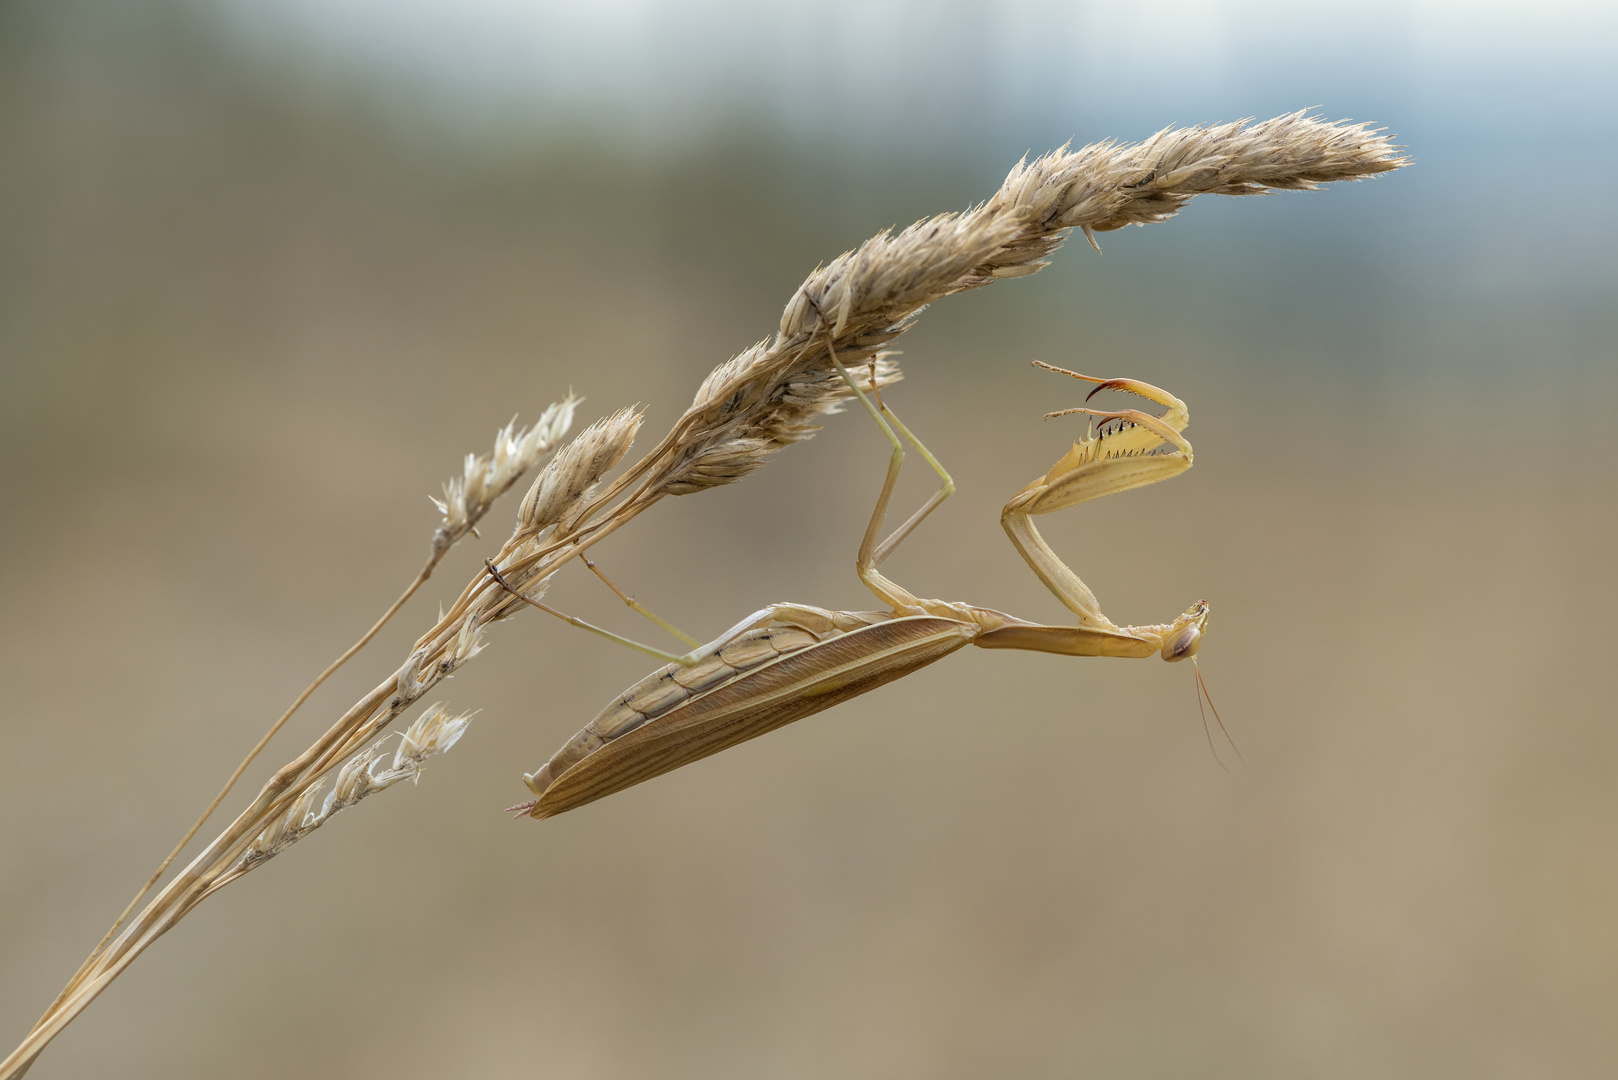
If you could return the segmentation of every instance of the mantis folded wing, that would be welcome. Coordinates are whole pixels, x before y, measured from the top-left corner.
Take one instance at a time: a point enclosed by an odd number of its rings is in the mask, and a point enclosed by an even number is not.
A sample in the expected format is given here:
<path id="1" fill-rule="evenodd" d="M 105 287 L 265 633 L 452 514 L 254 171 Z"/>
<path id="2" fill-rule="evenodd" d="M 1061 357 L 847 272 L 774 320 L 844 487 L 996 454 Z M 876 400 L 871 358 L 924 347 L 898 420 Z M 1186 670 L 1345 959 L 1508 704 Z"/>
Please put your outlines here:
<path id="1" fill-rule="evenodd" d="M 859 549 L 856 572 L 886 610 L 846 612 L 788 603 L 771 605 L 626 690 L 534 773 L 523 778 L 538 799 L 515 809 L 535 818 L 552 817 L 825 709 L 925 667 L 968 644 L 1078 656 L 1147 657 L 1178 661 L 1196 654 L 1208 620 L 1208 604 L 1200 600 L 1170 623 L 1121 627 L 1107 619 L 1089 588 L 1050 548 L 1033 525 L 1032 517 L 1173 477 L 1192 466 L 1192 447 L 1180 434 L 1189 422 L 1185 403 L 1155 386 L 1129 379 L 1097 379 L 1041 364 L 1050 370 L 1098 384 L 1090 396 L 1104 389 L 1127 391 L 1167 408 L 1160 417 L 1135 410 L 1108 413 L 1081 407 L 1050 414 L 1086 413 L 1103 418 L 1100 426 L 1006 504 L 1001 521 L 1011 541 L 1046 587 L 1080 619 L 1075 626 L 1043 625 L 965 603 L 920 599 L 879 573 L 880 563 L 953 491 L 953 482 L 936 460 L 884 404 L 873 404 L 834 355 L 838 370 L 893 445 L 887 474 Z M 927 460 L 943 481 L 939 491 L 885 541 L 877 543 L 906 452 L 894 428 Z"/>

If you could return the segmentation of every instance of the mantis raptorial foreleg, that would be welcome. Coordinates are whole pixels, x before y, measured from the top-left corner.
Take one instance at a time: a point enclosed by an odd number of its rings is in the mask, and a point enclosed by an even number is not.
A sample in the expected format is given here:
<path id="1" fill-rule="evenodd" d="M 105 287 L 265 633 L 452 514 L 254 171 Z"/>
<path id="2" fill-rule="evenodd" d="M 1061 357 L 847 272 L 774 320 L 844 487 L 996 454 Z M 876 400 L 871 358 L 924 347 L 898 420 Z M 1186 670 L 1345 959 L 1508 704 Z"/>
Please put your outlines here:
<path id="1" fill-rule="evenodd" d="M 1105 388 L 1129 391 L 1167 408 L 1161 417 L 1134 410 L 1109 413 L 1079 407 L 1050 415 L 1084 412 L 1103 417 L 1103 424 L 1005 505 L 1001 518 L 1010 539 L 1039 578 L 1082 621 L 1076 626 L 1049 626 L 963 603 L 918 598 L 880 573 L 878 566 L 954 489 L 948 473 L 884 403 L 874 403 L 832 353 L 832 361 L 892 445 L 886 475 L 858 550 L 856 569 L 862 581 L 890 610 L 842 612 L 796 604 L 777 604 L 755 613 L 716 639 L 630 687 L 525 782 L 539 798 L 515 809 L 539 819 L 561 813 L 809 715 L 917 670 L 970 643 L 985 648 L 1010 648 L 1079 656 L 1146 657 L 1155 653 L 1173 662 L 1196 654 L 1207 622 L 1208 604 L 1200 600 L 1171 623 L 1120 627 L 1103 615 L 1093 594 L 1038 534 L 1031 517 L 1172 477 L 1192 466 L 1192 446 L 1179 434 L 1189 421 L 1185 403 L 1155 387 L 1129 379 L 1104 380 L 1063 372 Z M 885 540 L 877 542 L 905 456 L 904 441 L 924 457 L 942 479 L 941 488 Z"/>
<path id="2" fill-rule="evenodd" d="M 1011 541 L 1042 583 L 1086 625 L 1147 637 L 1164 630 L 1164 626 L 1118 627 L 1103 614 L 1094 593 L 1054 552 L 1035 527 L 1031 517 L 1172 478 L 1193 466 L 1193 449 L 1180 433 L 1189 421 L 1186 404 L 1158 387 L 1131 379 L 1099 379 L 1043 364 L 1037 366 L 1097 384 L 1088 397 L 1108 388 L 1132 393 L 1167 407 L 1161 418 L 1135 410 L 1108 412 L 1080 407 L 1049 413 L 1047 418 L 1082 413 L 1102 418 L 1102 433 L 1079 442 L 1044 475 L 1029 484 L 1006 504 L 1000 520 Z M 1165 659 L 1183 659 L 1200 633 L 1200 626 L 1163 644 Z M 1109 422 L 1118 425 L 1108 432 Z"/>

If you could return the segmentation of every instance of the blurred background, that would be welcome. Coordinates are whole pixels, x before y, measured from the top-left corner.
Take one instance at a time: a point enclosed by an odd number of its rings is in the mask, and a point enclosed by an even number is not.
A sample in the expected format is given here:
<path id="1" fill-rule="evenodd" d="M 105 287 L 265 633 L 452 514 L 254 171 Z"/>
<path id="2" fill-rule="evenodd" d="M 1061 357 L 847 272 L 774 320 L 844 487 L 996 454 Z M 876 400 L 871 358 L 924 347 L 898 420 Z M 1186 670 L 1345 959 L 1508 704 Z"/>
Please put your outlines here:
<path id="1" fill-rule="evenodd" d="M 439 486 L 514 413 L 528 420 L 571 387 L 588 397 L 580 420 L 645 402 L 649 446 L 713 365 L 768 334 L 804 274 L 877 230 L 985 199 L 1024 152 L 1302 108 L 1387 125 L 1415 158 L 1407 171 L 1317 193 L 1196 201 L 1175 221 L 1068 245 L 1046 272 L 942 302 L 902 341 L 908 378 L 888 399 L 953 469 L 961 490 L 886 568 L 915 591 L 1063 621 L 998 529 L 999 506 L 1061 453 L 1078 427 L 1039 414 L 1078 402 L 1079 387 L 1029 367 L 1030 359 L 1160 383 L 1191 403 L 1192 474 L 1040 524 L 1119 621 L 1155 622 L 1206 596 L 1214 611 L 1202 669 L 1245 758 L 1226 773 L 1208 752 L 1188 668 L 974 650 L 821 716 L 551 822 L 507 821 L 529 772 L 650 663 L 536 616 L 502 625 L 445 699 L 481 713 L 454 751 L 210 901 L 137 963 L 48 1050 L 30 1077 L 127 1077 L 1606 1077 L 1618 1072 L 1618 753 L 1608 616 L 1618 602 L 1613 437 L 1617 217 L 1611 199 L 1618 20 L 1604 3 L 1418 3 L 692 2 L 15 0 L 0 7 L 0 841 L 0 1041 L 13 1045 L 269 721 L 396 596 L 426 556 Z M 663 503 L 593 555 L 654 610 L 705 639 L 770 600 L 869 607 L 850 570 L 886 452 L 866 420 L 848 413 L 741 485 Z M 505 533 L 512 499 L 382 636 L 294 719 L 230 807 L 389 671 Z M 551 592 L 566 609 L 651 639 L 592 579 L 570 573 Z M 902 504 L 931 489 L 913 468 Z"/>

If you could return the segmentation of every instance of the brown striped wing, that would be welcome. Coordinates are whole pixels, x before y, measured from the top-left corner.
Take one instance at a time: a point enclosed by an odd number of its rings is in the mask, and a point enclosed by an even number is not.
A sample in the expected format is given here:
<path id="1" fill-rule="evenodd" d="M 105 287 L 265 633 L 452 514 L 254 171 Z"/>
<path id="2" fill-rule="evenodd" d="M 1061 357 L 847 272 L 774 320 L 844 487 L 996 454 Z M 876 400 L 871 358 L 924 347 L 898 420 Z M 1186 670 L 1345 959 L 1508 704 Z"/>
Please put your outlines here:
<path id="1" fill-rule="evenodd" d="M 742 674 L 605 745 L 567 769 L 546 788 L 533 812 L 534 817 L 554 816 L 824 710 L 926 666 L 967 644 L 979 631 L 975 625 L 930 615 L 895 619 L 859 629 L 783 657 Z"/>

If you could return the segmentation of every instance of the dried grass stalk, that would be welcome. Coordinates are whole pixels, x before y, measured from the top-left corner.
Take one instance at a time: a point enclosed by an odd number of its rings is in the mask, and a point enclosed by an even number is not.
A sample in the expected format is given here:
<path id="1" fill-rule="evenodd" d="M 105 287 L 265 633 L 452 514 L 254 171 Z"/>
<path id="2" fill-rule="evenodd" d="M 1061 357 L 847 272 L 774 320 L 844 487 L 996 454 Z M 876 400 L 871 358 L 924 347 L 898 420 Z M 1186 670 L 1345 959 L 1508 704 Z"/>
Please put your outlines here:
<path id="1" fill-rule="evenodd" d="M 604 489 L 600 479 L 626 454 L 642 422 L 639 411 L 624 409 L 593 424 L 553 458 L 521 503 L 515 529 L 492 562 L 513 586 L 537 597 L 556 570 L 666 496 L 686 495 L 739 480 L 784 447 L 813 436 L 820 418 L 837 411 L 850 393 L 830 361 L 832 347 L 848 367 L 863 366 L 879 388 L 901 377 L 884 348 L 908 328 L 924 306 L 953 293 L 1035 273 L 1074 228 L 1095 244 L 1095 233 L 1167 219 L 1198 194 L 1246 195 L 1370 177 L 1406 164 L 1388 139 L 1364 124 L 1328 123 L 1300 112 L 1266 121 L 1162 131 L 1138 144 L 1101 143 L 1020 162 L 986 204 L 878 235 L 813 272 L 784 308 L 778 333 L 721 364 L 704 380 L 689 408 L 655 447 Z M 401 667 L 352 707 L 313 745 L 277 771 L 248 807 L 110 941 L 104 940 L 22 1044 L 0 1066 L 0 1080 L 18 1077 L 45 1045 L 141 952 L 214 891 L 244 875 L 367 795 L 418 774 L 422 759 L 451 745 L 465 726 L 436 709 L 412 726 L 390 767 L 369 743 L 433 686 L 477 654 L 484 626 L 525 606 L 481 572 L 416 645 Z M 530 432 L 503 429 L 489 458 L 471 458 L 437 503 L 443 515 L 428 565 L 386 618 L 424 581 L 442 556 L 568 428 L 576 403 L 571 397 L 548 410 Z M 318 798 L 324 776 L 339 771 L 331 794 Z"/>

